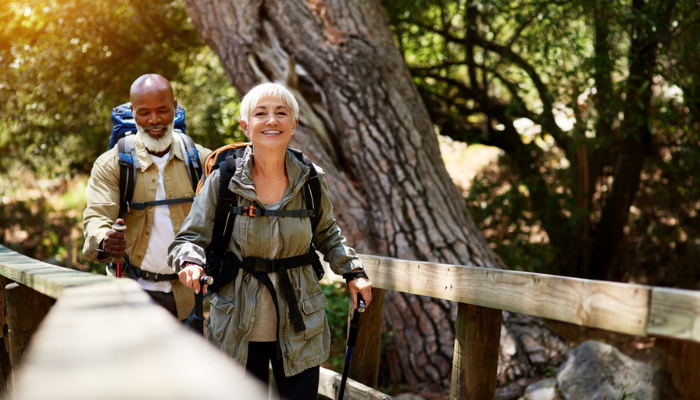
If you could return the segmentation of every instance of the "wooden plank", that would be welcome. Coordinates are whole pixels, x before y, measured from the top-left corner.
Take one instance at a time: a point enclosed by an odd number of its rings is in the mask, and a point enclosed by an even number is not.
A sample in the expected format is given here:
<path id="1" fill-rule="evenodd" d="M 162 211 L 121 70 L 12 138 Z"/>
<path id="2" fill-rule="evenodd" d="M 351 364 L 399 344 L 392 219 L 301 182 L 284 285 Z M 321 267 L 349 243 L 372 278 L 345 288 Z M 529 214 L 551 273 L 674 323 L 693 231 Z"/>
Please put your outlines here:
<path id="1" fill-rule="evenodd" d="M 354 347 L 348 376 L 354 380 L 370 387 L 377 387 L 381 352 L 381 335 L 383 323 L 384 310 L 385 290 L 372 288 L 372 300 L 371 304 L 362 315 L 360 319 L 360 326 L 355 347 Z M 353 307 L 352 302 L 350 302 L 350 307 Z"/>
<path id="2" fill-rule="evenodd" d="M 664 400 L 668 399 L 681 400 L 696 400 L 700 392 L 700 369 L 696 368 L 700 358 L 700 343 L 660 337 L 655 339 L 654 346 L 653 375 L 650 398 L 654 400 Z"/>
<path id="3" fill-rule="evenodd" d="M 9 284 L 5 288 L 5 300 L 7 312 L 8 324 L 8 332 L 10 348 L 10 360 L 12 369 L 16 368 L 24 353 L 26 348 L 39 325 L 47 314 L 56 301 L 52 298 L 37 292 L 32 289 L 18 283 L 14 282 Z"/>
<path id="4" fill-rule="evenodd" d="M 650 286 L 589 280 L 523 272 L 401 260 L 383 257 L 361 255 L 362 260 L 375 287 L 444 299 L 491 308 L 523 313 L 570 323 L 641 336 L 646 336 Z"/>
<path id="5" fill-rule="evenodd" d="M 394 398 L 379 391 L 366 386 L 351 379 L 347 379 L 344 399 L 351 400 L 359 399 L 366 400 L 388 400 Z M 319 394 L 332 399 L 337 399 L 342 375 L 333 371 L 320 367 Z"/>
<path id="6" fill-rule="evenodd" d="M 31 288 L 36 291 L 55 299 L 59 297 L 62 290 L 66 287 L 99 283 L 108 283 L 114 279 L 103 275 L 93 274 L 61 267 L 45 263 L 25 256 L 15 252 L 3 246 L 0 246 L 0 275 Z"/>
<path id="7" fill-rule="evenodd" d="M 65 289 L 33 338 L 23 364 L 15 376 L 13 399 L 91 400 L 96 399 L 172 399 L 179 400 L 202 399 L 267 399 L 267 389 L 257 382 L 242 377 L 243 369 L 197 334 L 187 330 L 163 308 L 155 304 L 134 280 L 112 280 L 112 284 L 82 286 Z"/>
<path id="8" fill-rule="evenodd" d="M 491 400 L 495 398 L 500 341 L 502 311 L 500 310 L 459 303 L 458 308 L 457 328 L 455 339 L 450 399 L 480 399 Z"/>
<path id="9" fill-rule="evenodd" d="M 5 286 L 11 282 L 5 277 L 0 275 L 0 393 L 6 393 L 9 389 L 11 373 L 9 336 L 8 333 L 9 324 L 5 302 Z"/>
<path id="10" fill-rule="evenodd" d="M 700 292 L 687 290 L 667 288 L 653 287 L 651 297 L 650 313 L 647 330 L 649 334 L 653 335 L 664 336 L 695 341 L 700 343 Z"/>

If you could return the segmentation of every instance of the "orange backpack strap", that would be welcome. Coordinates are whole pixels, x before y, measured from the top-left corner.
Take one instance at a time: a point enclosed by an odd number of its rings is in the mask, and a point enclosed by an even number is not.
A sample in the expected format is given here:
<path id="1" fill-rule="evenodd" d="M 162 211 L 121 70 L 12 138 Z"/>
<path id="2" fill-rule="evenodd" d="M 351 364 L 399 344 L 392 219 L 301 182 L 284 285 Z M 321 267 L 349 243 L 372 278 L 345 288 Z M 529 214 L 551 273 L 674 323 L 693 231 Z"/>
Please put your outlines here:
<path id="1" fill-rule="evenodd" d="M 203 169 L 202 179 L 199 180 L 195 193 L 198 194 L 201 190 L 203 186 L 205 181 L 209 176 L 213 170 L 218 168 L 217 160 L 221 154 L 230 152 L 228 151 L 248 146 L 251 143 L 245 142 L 235 142 L 237 143 L 228 144 L 217 149 L 213 151 L 209 155 L 204 162 Z M 222 160 L 226 158 L 223 156 Z"/>

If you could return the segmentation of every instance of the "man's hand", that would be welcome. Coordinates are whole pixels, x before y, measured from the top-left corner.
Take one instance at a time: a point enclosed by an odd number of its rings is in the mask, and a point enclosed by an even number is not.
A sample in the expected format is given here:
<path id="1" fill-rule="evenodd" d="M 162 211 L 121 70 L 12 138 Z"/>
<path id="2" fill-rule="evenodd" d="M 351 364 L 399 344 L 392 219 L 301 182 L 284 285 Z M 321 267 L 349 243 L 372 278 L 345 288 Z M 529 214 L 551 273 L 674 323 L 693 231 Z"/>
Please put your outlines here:
<path id="1" fill-rule="evenodd" d="M 352 300 L 354 304 L 354 308 L 357 309 L 358 306 L 357 301 L 357 293 L 359 292 L 362 296 L 365 302 L 365 308 L 371 303 L 372 297 L 371 291 L 372 287 L 372 283 L 366 278 L 361 277 L 351 281 L 347 283 L 350 294 Z"/>
<path id="2" fill-rule="evenodd" d="M 102 248 L 107 255 L 114 258 L 114 262 L 119 263 L 124 262 L 123 256 L 126 249 L 126 240 L 124 232 L 119 230 L 111 229 L 105 235 L 105 237 L 101 244 Z M 119 224 L 124 226 L 124 220 L 120 218 L 116 220 L 115 225 Z"/>
<path id="3" fill-rule="evenodd" d="M 194 289 L 195 293 L 199 294 L 200 288 L 200 277 L 205 276 L 205 271 L 201 266 L 191 263 L 187 263 L 185 267 L 181 269 L 181 270 L 178 274 L 180 282 L 185 286 Z M 208 285 L 203 285 L 203 292 L 208 294 Z"/>

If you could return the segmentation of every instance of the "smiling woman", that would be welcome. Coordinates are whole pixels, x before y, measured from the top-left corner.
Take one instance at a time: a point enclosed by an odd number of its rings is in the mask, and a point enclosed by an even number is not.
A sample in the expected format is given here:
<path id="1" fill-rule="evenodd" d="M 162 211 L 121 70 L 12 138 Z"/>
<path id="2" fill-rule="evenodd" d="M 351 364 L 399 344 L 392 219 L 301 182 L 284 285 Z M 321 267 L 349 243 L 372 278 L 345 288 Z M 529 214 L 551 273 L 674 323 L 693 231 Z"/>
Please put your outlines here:
<path id="1" fill-rule="evenodd" d="M 270 361 L 281 397 L 291 399 L 315 399 L 319 382 L 319 365 L 329 357 L 330 333 L 324 307 L 327 303 L 314 268 L 317 250 L 323 254 L 334 272 L 346 278 L 351 298 L 355 304 L 360 293 L 368 306 L 372 299 L 371 284 L 363 270 L 362 262 L 341 234 L 334 218 L 324 174 L 320 167 L 302 161 L 287 147 L 298 124 L 298 104 L 287 87 L 279 83 L 263 83 L 252 89 L 242 100 L 240 125 L 253 144 L 246 147 L 233 174 L 225 167 L 213 171 L 202 187 L 182 228 L 170 247 L 169 262 L 178 271 L 182 284 L 200 291 L 199 279 L 204 273 L 203 265 L 221 262 L 225 269 L 236 272 L 226 282 L 223 274 L 214 277 L 218 288 L 211 298 L 212 311 L 208 320 L 207 338 L 246 367 L 247 373 L 267 382 Z M 215 218 L 228 221 L 237 214 L 229 240 L 213 243 Z M 234 197 L 229 215 L 220 216 L 221 200 Z M 312 196 L 315 205 L 309 210 L 307 196 Z M 223 258 L 212 257 L 216 252 L 227 253 Z M 310 181 L 315 181 L 315 189 L 311 189 Z"/>

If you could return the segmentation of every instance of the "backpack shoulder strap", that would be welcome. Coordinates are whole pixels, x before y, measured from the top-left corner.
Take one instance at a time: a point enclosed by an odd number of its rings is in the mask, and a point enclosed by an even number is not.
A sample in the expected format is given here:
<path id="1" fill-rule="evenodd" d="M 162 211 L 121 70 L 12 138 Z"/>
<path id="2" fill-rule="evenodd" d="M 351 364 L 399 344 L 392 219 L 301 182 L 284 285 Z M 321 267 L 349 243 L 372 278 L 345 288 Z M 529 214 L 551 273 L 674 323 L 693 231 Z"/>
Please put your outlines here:
<path id="1" fill-rule="evenodd" d="M 228 189 L 228 185 L 239 166 L 245 147 L 233 150 L 219 165 L 220 181 L 212 239 L 208 249 L 212 249 L 208 253 L 212 255 L 214 259 L 221 258 L 226 252 L 231 238 L 235 217 L 233 210 L 237 205 L 238 201 L 238 196 Z"/>
<path id="2" fill-rule="evenodd" d="M 311 169 L 305 185 L 305 196 L 307 208 L 314 211 L 311 217 L 312 231 L 315 232 L 320 216 L 321 190 L 317 172 L 313 163 L 308 157 L 300 151 L 293 149 L 289 149 L 294 156 L 305 165 Z"/>
<path id="3" fill-rule="evenodd" d="M 186 168 L 193 190 L 196 190 L 197 186 L 202 175 L 202 164 L 199 158 L 199 154 L 195 144 L 191 137 L 178 131 L 174 132 L 179 136 L 181 149 L 186 166 Z"/>
<path id="4" fill-rule="evenodd" d="M 119 190 L 120 202 L 119 219 L 123 216 L 124 212 L 128 212 L 128 204 L 133 197 L 137 171 L 141 167 L 135 150 L 134 139 L 135 135 L 130 135 L 120 139 L 117 144 L 118 148 L 120 173 Z"/>

